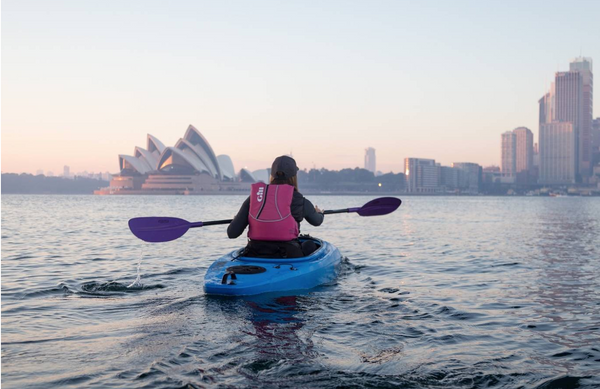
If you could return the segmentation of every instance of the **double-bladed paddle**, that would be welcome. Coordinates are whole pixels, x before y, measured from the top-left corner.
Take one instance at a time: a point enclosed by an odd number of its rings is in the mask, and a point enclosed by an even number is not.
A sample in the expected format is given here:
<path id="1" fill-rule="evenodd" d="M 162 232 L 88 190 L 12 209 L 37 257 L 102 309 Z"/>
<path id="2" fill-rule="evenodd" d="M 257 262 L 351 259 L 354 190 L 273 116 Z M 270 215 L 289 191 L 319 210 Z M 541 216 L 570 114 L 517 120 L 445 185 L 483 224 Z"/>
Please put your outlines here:
<path id="1" fill-rule="evenodd" d="M 180 218 L 166 217 L 141 217 L 129 219 L 129 228 L 135 236 L 147 242 L 165 242 L 174 240 L 184 235 L 190 228 L 194 228 L 212 225 L 227 224 L 231 223 L 232 219 L 201 222 L 189 222 Z M 388 214 L 395 211 L 401 204 L 401 199 L 390 197 L 384 197 L 372 200 L 360 207 L 335 210 L 325 210 L 323 214 L 352 213 L 356 212 L 361 216 L 375 216 Z"/>

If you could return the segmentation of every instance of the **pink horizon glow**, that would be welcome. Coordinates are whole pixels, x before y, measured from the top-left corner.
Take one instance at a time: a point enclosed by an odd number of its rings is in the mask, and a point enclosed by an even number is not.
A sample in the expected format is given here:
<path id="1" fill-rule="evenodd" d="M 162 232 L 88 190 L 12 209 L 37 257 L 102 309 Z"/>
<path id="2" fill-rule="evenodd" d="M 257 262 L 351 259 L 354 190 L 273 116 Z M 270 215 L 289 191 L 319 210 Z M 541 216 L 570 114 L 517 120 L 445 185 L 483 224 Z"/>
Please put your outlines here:
<path id="1" fill-rule="evenodd" d="M 441 1 L 434 6 L 409 2 L 383 1 L 375 7 L 366 3 L 329 2 L 318 6 L 299 2 L 281 3 L 267 0 L 252 4 L 235 1 L 227 6 L 218 2 L 174 1 L 168 7 L 159 2 L 5 1 L 2 5 L 2 172 L 35 173 L 40 169 L 59 175 L 67 164 L 72 172 L 118 172 L 118 154 L 132 155 L 135 146 L 145 147 L 146 133 L 154 135 L 167 146 L 173 146 L 191 123 L 200 130 L 217 154 L 229 154 L 237 171 L 243 167 L 253 170 L 269 167 L 275 156 L 292 153 L 301 169 L 320 168 L 334 169 L 364 167 L 364 149 L 376 148 L 377 171 L 402 173 L 404 157 L 430 158 L 447 166 L 454 162 L 474 162 L 484 166 L 500 164 L 501 134 L 521 126 L 529 128 L 538 142 L 538 99 L 547 92 L 556 70 L 568 70 L 568 62 L 580 54 L 600 61 L 596 15 L 600 13 L 600 2 L 581 2 L 582 6 L 561 7 L 531 3 L 482 5 L 474 0 L 458 5 Z M 594 118 L 600 116 L 600 98 L 596 98 Z M 577 19 L 576 28 L 556 21 Z"/>

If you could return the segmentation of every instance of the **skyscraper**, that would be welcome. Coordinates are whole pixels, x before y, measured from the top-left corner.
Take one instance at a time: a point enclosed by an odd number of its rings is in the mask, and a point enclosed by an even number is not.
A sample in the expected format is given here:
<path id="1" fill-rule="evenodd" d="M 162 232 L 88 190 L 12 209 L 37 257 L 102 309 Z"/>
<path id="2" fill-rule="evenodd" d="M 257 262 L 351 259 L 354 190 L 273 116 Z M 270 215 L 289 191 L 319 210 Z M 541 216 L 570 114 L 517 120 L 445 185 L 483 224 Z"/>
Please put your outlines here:
<path id="1" fill-rule="evenodd" d="M 539 182 L 542 184 L 571 184 L 576 182 L 576 139 L 573 124 L 569 122 L 555 122 L 542 124 L 540 128 L 540 163 Z"/>
<path id="2" fill-rule="evenodd" d="M 515 177 L 516 173 L 516 135 L 511 131 L 507 131 L 501 135 L 501 143 L 502 147 L 501 152 L 501 167 L 502 177 Z"/>
<path id="3" fill-rule="evenodd" d="M 572 123 L 575 140 L 575 168 L 576 172 L 580 171 L 579 167 L 580 155 L 579 151 L 580 139 L 580 126 L 582 103 L 582 78 L 580 72 L 556 72 L 555 83 L 556 92 L 555 99 L 555 116 L 553 122 Z"/>
<path id="4" fill-rule="evenodd" d="M 539 143 L 534 143 L 534 148 L 533 165 L 531 177 L 531 183 L 533 183 L 537 182 L 539 177 L 540 163 Z M 538 135 L 539 137 L 539 132 Z"/>
<path id="5" fill-rule="evenodd" d="M 539 124 L 549 123 L 553 121 L 555 116 L 554 112 L 555 108 L 555 85 L 554 81 L 551 85 L 549 92 L 544 95 L 539 101 Z"/>
<path id="6" fill-rule="evenodd" d="M 598 147 L 600 147 L 600 116 L 593 120 L 592 133 L 593 146 Z"/>
<path id="7" fill-rule="evenodd" d="M 519 127 L 512 131 L 515 135 L 516 147 L 516 173 L 530 172 L 533 167 L 533 158 L 534 154 L 533 145 L 533 133 L 527 127 Z"/>
<path id="8" fill-rule="evenodd" d="M 68 178 L 70 178 L 70 167 L 65 165 L 63 168 L 63 177 Z"/>
<path id="9" fill-rule="evenodd" d="M 595 166 L 600 165 L 600 116 L 599 118 L 594 119 L 592 129 L 592 165 Z"/>
<path id="10" fill-rule="evenodd" d="M 592 58 L 579 57 L 570 62 L 570 72 L 576 72 L 580 74 L 581 81 L 580 104 L 578 126 L 579 133 L 578 146 L 578 161 L 579 173 L 585 181 L 592 174 L 592 138 L 593 116 L 593 85 Z"/>
<path id="11" fill-rule="evenodd" d="M 371 147 L 365 149 L 364 166 L 365 169 L 370 171 L 375 174 L 376 172 L 376 160 L 375 149 Z"/>
<path id="12" fill-rule="evenodd" d="M 593 83 L 592 62 L 590 58 L 579 57 L 570 62 L 570 70 L 566 72 L 557 72 L 549 92 L 539 100 L 539 118 L 540 166 L 540 178 L 542 178 L 541 169 L 547 173 L 552 169 L 541 166 L 550 160 L 542 158 L 542 143 L 554 144 L 552 140 L 543 141 L 544 134 L 557 134 L 557 128 L 567 128 L 563 126 L 553 127 L 553 130 L 542 131 L 542 127 L 546 124 L 565 123 L 571 123 L 574 140 L 575 174 L 576 181 L 587 182 L 592 173 L 593 158 L 592 151 Z"/>
<path id="13" fill-rule="evenodd" d="M 568 71 L 569 72 L 557 72 L 555 78 L 555 108 L 553 120 L 554 121 L 572 122 L 574 127 L 578 126 L 581 117 L 580 112 L 581 106 L 580 102 L 581 98 L 582 79 L 580 73 Z"/>

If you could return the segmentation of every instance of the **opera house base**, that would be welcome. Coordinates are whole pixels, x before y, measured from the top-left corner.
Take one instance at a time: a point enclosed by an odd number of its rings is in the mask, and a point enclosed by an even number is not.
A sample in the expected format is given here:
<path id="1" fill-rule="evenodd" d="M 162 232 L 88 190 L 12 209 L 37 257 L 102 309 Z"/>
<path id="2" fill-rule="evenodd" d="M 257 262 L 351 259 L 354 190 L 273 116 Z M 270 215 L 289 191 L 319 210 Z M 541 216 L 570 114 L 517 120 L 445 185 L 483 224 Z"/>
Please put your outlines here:
<path id="1" fill-rule="evenodd" d="M 250 190 L 251 183 L 230 181 L 220 181 L 206 174 L 192 175 L 152 174 L 146 176 L 117 176 L 112 179 L 109 187 L 94 191 L 94 195 L 206 195 L 247 194 Z"/>

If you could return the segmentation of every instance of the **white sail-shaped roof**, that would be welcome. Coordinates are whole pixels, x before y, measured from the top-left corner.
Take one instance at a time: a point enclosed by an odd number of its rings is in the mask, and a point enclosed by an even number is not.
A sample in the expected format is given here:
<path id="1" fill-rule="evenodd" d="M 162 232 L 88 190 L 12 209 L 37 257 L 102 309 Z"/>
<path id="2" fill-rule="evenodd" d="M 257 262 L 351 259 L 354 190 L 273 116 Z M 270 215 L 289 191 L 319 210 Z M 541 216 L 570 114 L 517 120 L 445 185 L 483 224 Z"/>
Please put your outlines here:
<path id="1" fill-rule="evenodd" d="M 217 159 L 210 145 L 198 130 L 190 124 L 183 139 L 189 142 L 198 156 L 215 177 L 221 179 L 222 176 Z"/>
<path id="2" fill-rule="evenodd" d="M 198 148 L 193 145 L 181 137 L 176 144 L 175 147 L 181 151 L 185 154 L 193 155 L 193 156 L 203 168 L 203 170 L 209 174 L 214 177 L 216 176 L 216 172 L 211 170 L 204 162 L 203 158 L 198 154 L 197 149 Z"/>
<path id="3" fill-rule="evenodd" d="M 126 170 L 132 170 L 137 172 L 141 174 L 144 174 L 151 171 L 147 165 L 139 159 L 133 156 L 125 155 L 119 155 L 119 164 L 121 171 Z"/>
<path id="4" fill-rule="evenodd" d="M 236 175 L 235 176 L 235 171 L 233 163 L 231 159 L 228 155 L 218 155 L 217 159 L 221 173 L 224 176 L 222 177 L 231 180 L 235 179 Z"/>
<path id="5" fill-rule="evenodd" d="M 239 173 L 240 180 L 243 182 L 253 182 L 251 183 L 257 182 L 257 181 L 253 175 L 248 169 L 244 168 L 242 168 Z"/>
<path id="6" fill-rule="evenodd" d="M 155 137 L 150 134 L 147 134 L 147 150 L 158 157 L 162 154 L 165 149 L 166 148 L 162 142 Z"/>
<path id="7" fill-rule="evenodd" d="M 140 147 L 136 146 L 134 150 L 134 156 L 142 161 L 147 164 L 149 169 L 152 170 L 156 170 L 157 168 L 158 158 L 153 154 L 147 150 Z"/>
<path id="8" fill-rule="evenodd" d="M 266 169 L 262 169 L 251 172 L 253 177 L 254 177 L 256 181 L 261 181 L 268 184 L 270 180 L 270 175 L 268 170 Z"/>
<path id="9" fill-rule="evenodd" d="M 206 169 L 206 168 L 196 156 L 192 153 L 186 152 L 186 153 L 174 147 L 167 147 L 164 151 L 159 160 L 158 165 L 158 170 L 163 170 L 171 165 L 187 166 L 196 171 L 201 172 L 206 172 L 210 174 Z"/>
<path id="10" fill-rule="evenodd" d="M 199 172 L 205 172 L 214 177 L 215 177 L 215 173 L 210 170 L 204 163 L 200 157 L 196 152 L 195 147 L 184 139 L 180 138 L 174 147 L 179 150 L 184 154 L 188 156 L 192 160 L 193 160 L 195 165 L 203 167 Z"/>
<path id="11" fill-rule="evenodd" d="M 147 145 L 145 149 L 141 147 L 135 147 L 133 156 L 119 155 L 119 162 L 122 173 L 146 174 L 160 171 L 164 173 L 191 174 L 205 173 L 219 180 L 234 180 L 238 178 L 231 158 L 227 155 L 216 156 L 212 148 L 206 139 L 193 125 L 189 125 L 183 138 L 179 139 L 174 147 L 167 147 L 158 139 L 151 134 L 147 134 Z M 246 180 L 253 182 L 257 180 L 250 171 L 244 169 L 244 176 Z M 261 179 L 267 181 L 269 176 L 267 171 L 267 178 L 261 173 Z"/>

